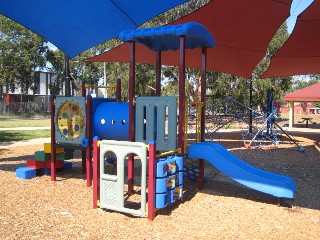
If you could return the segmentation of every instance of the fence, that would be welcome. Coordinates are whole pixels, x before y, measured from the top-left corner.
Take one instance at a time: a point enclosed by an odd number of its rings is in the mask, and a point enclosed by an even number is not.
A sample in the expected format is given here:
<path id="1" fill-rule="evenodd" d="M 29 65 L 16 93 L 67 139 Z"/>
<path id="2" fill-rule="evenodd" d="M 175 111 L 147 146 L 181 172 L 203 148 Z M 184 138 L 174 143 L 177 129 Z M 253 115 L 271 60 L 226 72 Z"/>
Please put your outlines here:
<path id="1" fill-rule="evenodd" d="M 13 114 L 18 113 L 45 114 L 50 112 L 50 96 L 34 96 L 33 101 L 29 101 L 13 102 L 5 103 L 5 101 L 0 102 L 0 113 L 8 113 Z"/>

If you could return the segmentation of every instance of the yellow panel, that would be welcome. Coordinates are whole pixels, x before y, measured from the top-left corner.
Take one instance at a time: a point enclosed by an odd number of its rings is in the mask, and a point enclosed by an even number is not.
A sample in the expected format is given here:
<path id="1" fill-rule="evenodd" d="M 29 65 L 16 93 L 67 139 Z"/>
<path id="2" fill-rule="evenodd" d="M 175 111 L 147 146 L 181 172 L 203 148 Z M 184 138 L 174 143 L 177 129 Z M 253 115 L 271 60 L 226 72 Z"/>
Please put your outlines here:
<path id="1" fill-rule="evenodd" d="M 44 153 L 51 153 L 51 143 L 44 143 Z M 56 148 L 56 153 L 60 153 L 65 151 L 64 150 L 63 148 Z"/>

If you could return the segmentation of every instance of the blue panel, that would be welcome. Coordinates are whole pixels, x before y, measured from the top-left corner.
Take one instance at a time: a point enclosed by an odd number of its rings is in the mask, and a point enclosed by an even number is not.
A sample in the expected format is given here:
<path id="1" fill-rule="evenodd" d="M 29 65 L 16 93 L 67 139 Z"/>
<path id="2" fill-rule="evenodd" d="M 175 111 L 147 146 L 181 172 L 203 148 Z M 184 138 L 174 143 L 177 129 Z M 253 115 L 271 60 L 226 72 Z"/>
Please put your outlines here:
<path id="1" fill-rule="evenodd" d="M 156 177 L 158 178 L 162 178 L 167 176 L 168 167 L 167 164 L 166 159 L 160 159 L 157 161 L 156 168 Z"/>
<path id="2" fill-rule="evenodd" d="M 160 51 L 175 50 L 179 49 L 180 43 L 180 36 L 186 36 L 186 43 L 185 48 L 189 49 L 205 47 L 212 47 L 215 45 L 215 41 L 209 31 L 202 25 L 194 22 L 190 22 L 185 24 L 166 26 L 134 30 L 126 30 L 121 32 L 119 36 L 122 41 L 134 41 L 142 44 L 154 51 Z"/>
<path id="3" fill-rule="evenodd" d="M 174 189 L 171 189 L 167 191 L 167 199 L 166 199 L 168 204 L 173 203 L 174 203 L 175 199 L 174 196 Z"/>
<path id="4" fill-rule="evenodd" d="M 167 191 L 167 178 L 156 178 L 156 193 L 166 193 Z"/>
<path id="5" fill-rule="evenodd" d="M 158 208 L 165 208 L 167 205 L 167 193 L 158 193 L 160 194 L 156 194 L 156 202 L 155 207 Z"/>
<path id="6" fill-rule="evenodd" d="M 281 198 L 294 198 L 294 194 L 296 190 L 296 186 L 294 182 L 290 177 L 265 171 L 255 167 L 243 161 L 231 153 L 220 144 L 207 142 L 203 142 L 198 144 L 191 144 L 188 155 L 189 158 L 200 158 L 206 160 L 212 165 L 227 176 L 240 183 L 255 190 L 259 191 Z"/>
<path id="7" fill-rule="evenodd" d="M 56 1 L 48 0 L 0 0 L 0 13 L 10 18 L 23 25 L 42 36 L 55 45 L 70 57 L 72 57 L 98 44 L 117 37 L 120 31 L 130 28 L 136 28 L 148 20 L 173 7 L 185 2 L 187 0 L 163 0 L 159 1 L 143 0 L 120 0 L 116 1 L 106 0 L 54 0 Z"/>

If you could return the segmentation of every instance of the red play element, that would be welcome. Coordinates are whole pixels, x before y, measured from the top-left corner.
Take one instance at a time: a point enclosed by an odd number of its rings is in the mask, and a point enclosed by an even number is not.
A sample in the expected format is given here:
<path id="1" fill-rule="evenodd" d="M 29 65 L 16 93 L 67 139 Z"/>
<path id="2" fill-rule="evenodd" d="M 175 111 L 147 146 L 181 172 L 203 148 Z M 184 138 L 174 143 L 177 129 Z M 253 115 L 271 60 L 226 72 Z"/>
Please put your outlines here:
<path id="1" fill-rule="evenodd" d="M 94 209 L 98 207 L 98 205 L 97 203 L 100 198 L 100 194 L 99 190 L 100 184 L 99 185 L 100 173 L 99 169 L 100 170 L 99 166 L 100 160 L 100 148 L 98 143 L 99 141 L 97 140 L 93 140 L 93 207 Z"/>
<path id="2" fill-rule="evenodd" d="M 26 162 L 26 166 L 29 168 L 40 169 L 47 168 L 51 168 L 51 162 L 49 161 L 44 162 L 40 161 L 37 161 L 33 159 L 28 159 Z M 64 161 L 56 161 L 55 167 L 57 168 L 61 168 L 64 167 Z"/>
<path id="3" fill-rule="evenodd" d="M 155 216 L 155 211 L 154 213 L 155 205 L 155 174 L 156 154 L 156 146 L 155 142 L 150 142 L 149 145 L 149 161 L 148 166 L 149 164 L 148 181 L 148 219 L 152 221 L 154 220 Z"/>

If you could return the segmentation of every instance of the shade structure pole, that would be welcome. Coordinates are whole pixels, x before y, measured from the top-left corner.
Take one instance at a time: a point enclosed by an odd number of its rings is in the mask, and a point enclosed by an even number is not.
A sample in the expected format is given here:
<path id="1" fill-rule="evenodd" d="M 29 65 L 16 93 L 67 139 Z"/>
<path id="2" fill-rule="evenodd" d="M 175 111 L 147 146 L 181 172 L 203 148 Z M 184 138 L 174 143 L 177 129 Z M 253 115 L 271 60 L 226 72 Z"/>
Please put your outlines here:
<path id="1" fill-rule="evenodd" d="M 202 48 L 201 61 L 201 99 L 200 99 L 202 103 L 201 112 L 201 127 L 200 138 L 202 142 L 205 141 L 205 115 L 206 95 L 206 75 L 207 55 L 207 48 L 203 47 L 205 48 Z M 199 182 L 198 186 L 199 190 L 203 190 L 204 176 L 204 161 L 203 159 L 199 159 Z"/>
<path id="2" fill-rule="evenodd" d="M 67 97 L 71 96 L 70 81 L 70 72 L 69 57 L 65 54 L 64 62 L 65 72 L 65 96 Z"/>
<path id="3" fill-rule="evenodd" d="M 185 74 L 185 36 L 180 36 L 180 40 L 179 59 L 179 104 L 178 108 L 179 110 L 179 114 L 178 121 L 179 119 L 178 132 L 178 145 L 181 150 L 182 157 L 184 154 L 184 144 L 185 124 Z"/>
<path id="4" fill-rule="evenodd" d="M 129 41 L 130 47 L 130 59 L 129 80 L 129 141 L 134 141 L 134 105 L 135 85 L 135 62 L 136 64 L 135 53 L 136 45 L 134 41 L 130 42 Z M 133 194 L 134 169 L 134 158 L 132 154 L 128 158 L 128 194 L 129 196 Z"/>
<path id="5" fill-rule="evenodd" d="M 161 64 L 162 66 L 161 59 L 161 51 L 156 51 L 156 96 L 161 96 Z"/>
<path id="6" fill-rule="evenodd" d="M 249 133 L 252 133 L 252 128 L 253 118 L 252 114 L 253 116 L 252 108 L 253 110 L 253 82 L 251 77 L 249 80 Z"/>

